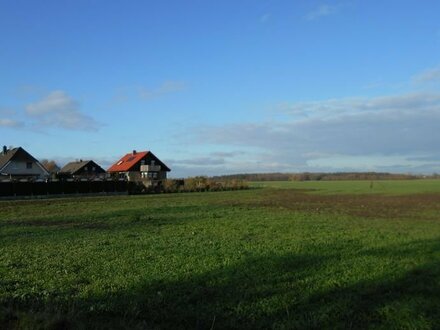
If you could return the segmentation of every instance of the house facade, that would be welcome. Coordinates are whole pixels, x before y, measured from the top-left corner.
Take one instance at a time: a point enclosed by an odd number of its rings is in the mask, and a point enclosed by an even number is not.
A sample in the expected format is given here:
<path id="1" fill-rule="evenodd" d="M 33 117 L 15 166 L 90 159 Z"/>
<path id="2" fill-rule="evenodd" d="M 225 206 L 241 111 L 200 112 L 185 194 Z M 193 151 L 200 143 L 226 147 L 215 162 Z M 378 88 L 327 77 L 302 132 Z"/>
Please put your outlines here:
<path id="1" fill-rule="evenodd" d="M 67 164 L 59 171 L 59 175 L 63 177 L 69 177 L 77 179 L 86 178 L 84 179 L 105 178 L 106 172 L 102 167 L 92 160 L 78 160 L 80 161 L 71 162 Z"/>
<path id="2" fill-rule="evenodd" d="M 25 150 L 21 147 L 9 149 L 4 145 L 0 154 L 0 177 L 13 179 L 12 178 L 20 179 L 23 178 L 43 179 L 48 177 L 49 173 L 42 164 Z"/>
<path id="3" fill-rule="evenodd" d="M 129 181 L 138 182 L 142 182 L 147 186 L 152 186 L 160 185 L 162 181 L 167 178 L 167 172 L 172 171 L 150 151 L 146 151 L 138 152 L 133 149 L 133 152 L 125 155 L 108 169 L 109 173 L 120 178 L 124 178 Z"/>

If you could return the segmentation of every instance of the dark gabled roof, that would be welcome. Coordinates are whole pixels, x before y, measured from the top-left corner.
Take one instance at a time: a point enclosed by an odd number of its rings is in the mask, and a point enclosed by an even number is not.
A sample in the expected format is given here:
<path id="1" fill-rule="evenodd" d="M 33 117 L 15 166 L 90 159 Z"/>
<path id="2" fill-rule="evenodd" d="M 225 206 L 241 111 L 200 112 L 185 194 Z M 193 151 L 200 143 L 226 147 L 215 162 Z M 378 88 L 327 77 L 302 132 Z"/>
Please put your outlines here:
<path id="1" fill-rule="evenodd" d="M 65 165 L 60 171 L 61 173 L 65 173 L 74 174 L 79 171 L 84 167 L 90 165 L 102 170 L 103 173 L 106 171 L 103 169 L 97 164 L 93 161 L 91 160 L 87 160 L 85 161 L 79 161 L 71 162 Z"/>
<path id="2" fill-rule="evenodd" d="M 0 170 L 8 163 L 15 154 L 16 150 L 17 149 L 12 149 L 14 150 L 8 150 L 5 155 L 5 153 L 3 152 L 0 153 Z"/>
<path id="3" fill-rule="evenodd" d="M 86 165 L 91 161 L 88 160 L 86 161 L 80 161 L 70 162 L 63 167 L 61 168 L 59 172 L 64 173 L 70 173 L 72 174 L 76 172 Z"/>
<path id="4" fill-rule="evenodd" d="M 35 158 L 22 148 L 18 146 L 18 148 L 9 149 L 5 152 L 7 153 L 1 152 L 0 155 L 0 171 L 9 161 L 14 160 L 23 160 L 27 161 L 38 162 Z M 44 168 L 42 165 L 41 166 Z"/>
<path id="5" fill-rule="evenodd" d="M 144 151 L 142 152 L 137 152 L 129 153 L 124 156 L 117 162 L 111 166 L 108 170 L 108 172 L 125 172 L 129 171 L 141 161 L 145 157 L 149 155 L 155 160 L 156 160 L 161 167 L 166 171 L 172 171 L 150 151 Z"/>

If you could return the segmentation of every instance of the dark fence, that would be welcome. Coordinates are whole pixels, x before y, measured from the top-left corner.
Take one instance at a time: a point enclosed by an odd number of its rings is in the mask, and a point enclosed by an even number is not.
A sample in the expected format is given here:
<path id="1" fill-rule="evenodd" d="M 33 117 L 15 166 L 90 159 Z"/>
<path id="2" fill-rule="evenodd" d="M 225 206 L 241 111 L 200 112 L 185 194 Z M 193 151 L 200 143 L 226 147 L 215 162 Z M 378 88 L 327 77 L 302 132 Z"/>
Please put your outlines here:
<path id="1" fill-rule="evenodd" d="M 62 195 L 83 194 L 116 193 L 131 193 L 135 188 L 131 182 L 123 181 L 105 180 L 107 181 L 60 181 L 38 182 L 6 181 L 0 181 L 0 197 L 29 196 Z"/>

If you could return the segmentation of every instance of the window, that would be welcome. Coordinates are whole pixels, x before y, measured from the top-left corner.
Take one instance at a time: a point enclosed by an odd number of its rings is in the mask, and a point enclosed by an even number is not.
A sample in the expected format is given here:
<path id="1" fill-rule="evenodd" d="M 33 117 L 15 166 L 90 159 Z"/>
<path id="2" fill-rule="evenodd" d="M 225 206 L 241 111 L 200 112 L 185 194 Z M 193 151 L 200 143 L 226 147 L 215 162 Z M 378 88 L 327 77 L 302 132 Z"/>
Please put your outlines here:
<path id="1" fill-rule="evenodd" d="M 28 169 L 32 169 L 32 162 L 27 162 L 26 165 L 27 170 Z"/>
<path id="2" fill-rule="evenodd" d="M 93 165 L 92 170 L 92 172 L 95 172 L 96 169 Z"/>
<path id="3" fill-rule="evenodd" d="M 145 175 L 144 178 L 155 179 L 157 178 L 158 173 L 154 172 L 148 172 L 143 174 Z"/>
<path id="4" fill-rule="evenodd" d="M 124 162 L 122 160 L 117 163 L 118 166 L 122 164 Z"/>

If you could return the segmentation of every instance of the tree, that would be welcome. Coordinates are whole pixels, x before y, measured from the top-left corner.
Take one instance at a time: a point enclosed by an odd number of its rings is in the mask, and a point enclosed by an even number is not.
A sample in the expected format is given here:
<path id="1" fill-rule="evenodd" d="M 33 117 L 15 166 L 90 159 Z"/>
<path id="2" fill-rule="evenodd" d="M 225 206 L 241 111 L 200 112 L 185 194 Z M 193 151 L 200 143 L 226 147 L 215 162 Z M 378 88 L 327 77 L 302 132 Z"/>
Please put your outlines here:
<path id="1" fill-rule="evenodd" d="M 60 169 L 60 168 L 56 163 L 55 161 L 46 159 L 43 159 L 40 163 L 44 166 L 49 173 L 54 174 L 52 173 L 57 173 Z"/>

